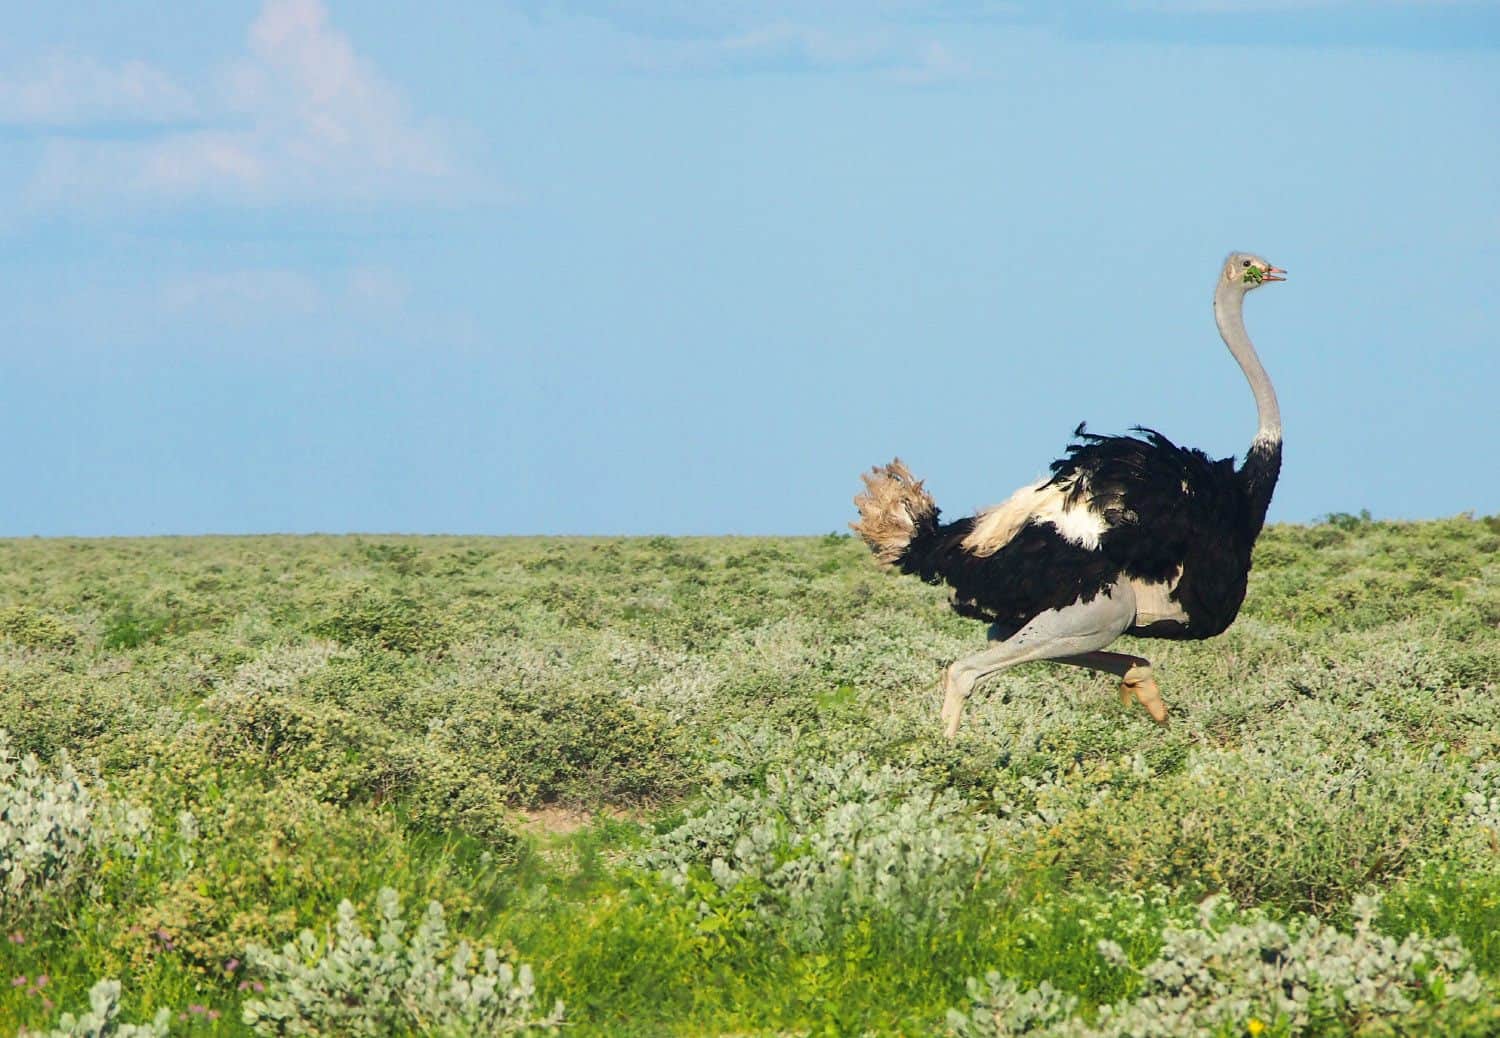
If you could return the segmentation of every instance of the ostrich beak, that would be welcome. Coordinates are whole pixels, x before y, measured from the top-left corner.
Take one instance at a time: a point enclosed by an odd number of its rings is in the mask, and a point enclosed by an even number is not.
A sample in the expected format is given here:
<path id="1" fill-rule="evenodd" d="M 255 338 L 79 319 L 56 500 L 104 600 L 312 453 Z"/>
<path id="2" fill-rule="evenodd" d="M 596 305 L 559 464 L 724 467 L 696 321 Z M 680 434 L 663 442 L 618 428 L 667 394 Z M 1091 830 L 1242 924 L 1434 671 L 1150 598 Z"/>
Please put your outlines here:
<path id="1" fill-rule="evenodd" d="M 1263 281 L 1286 281 L 1285 275 L 1287 271 L 1270 265 L 1267 269 L 1263 277 Z"/>

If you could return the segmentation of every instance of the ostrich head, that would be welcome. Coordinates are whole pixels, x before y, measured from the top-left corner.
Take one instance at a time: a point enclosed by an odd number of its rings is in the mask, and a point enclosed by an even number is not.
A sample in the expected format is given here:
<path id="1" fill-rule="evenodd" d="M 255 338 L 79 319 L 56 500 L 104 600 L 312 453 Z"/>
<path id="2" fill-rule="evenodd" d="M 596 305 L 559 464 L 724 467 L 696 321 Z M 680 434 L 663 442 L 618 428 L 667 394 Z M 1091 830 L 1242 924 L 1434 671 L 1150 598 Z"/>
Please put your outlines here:
<path id="1" fill-rule="evenodd" d="M 1284 281 L 1286 272 L 1254 254 L 1236 252 L 1227 257 L 1222 276 L 1225 282 L 1242 287 L 1244 291 L 1252 290 L 1267 282 Z"/>

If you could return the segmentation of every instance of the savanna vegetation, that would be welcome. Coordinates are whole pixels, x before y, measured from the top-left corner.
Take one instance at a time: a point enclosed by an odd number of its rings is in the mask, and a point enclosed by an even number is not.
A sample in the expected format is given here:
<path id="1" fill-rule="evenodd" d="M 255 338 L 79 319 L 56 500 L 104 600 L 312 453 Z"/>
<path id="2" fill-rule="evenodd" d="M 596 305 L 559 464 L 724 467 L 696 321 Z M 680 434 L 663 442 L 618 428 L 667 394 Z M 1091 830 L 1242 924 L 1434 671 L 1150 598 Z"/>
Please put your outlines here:
<path id="1" fill-rule="evenodd" d="M 1098 674 L 1042 665 L 1017 668 L 978 691 L 957 741 L 939 738 L 936 687 L 940 666 L 980 644 L 982 629 L 947 613 L 941 590 L 881 573 L 851 539 L 231 538 L 0 542 L 0 1033 L 69 1034 L 960 1034 L 1496 1034 L 1500 1021 L 1500 518 L 1392 524 L 1339 515 L 1317 525 L 1270 527 L 1259 544 L 1248 603 L 1231 632 L 1209 643 L 1148 645 L 1173 721 L 1160 729 Z"/>

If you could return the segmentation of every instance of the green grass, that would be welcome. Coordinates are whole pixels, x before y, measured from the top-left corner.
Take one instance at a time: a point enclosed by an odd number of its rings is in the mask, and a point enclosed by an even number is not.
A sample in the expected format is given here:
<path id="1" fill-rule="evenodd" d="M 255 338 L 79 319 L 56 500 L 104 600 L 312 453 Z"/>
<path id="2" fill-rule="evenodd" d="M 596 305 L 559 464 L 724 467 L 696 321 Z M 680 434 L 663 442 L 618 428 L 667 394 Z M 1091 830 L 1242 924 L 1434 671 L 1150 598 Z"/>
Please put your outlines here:
<path id="1" fill-rule="evenodd" d="M 577 1034 L 931 1033 L 967 1001 L 965 980 L 990 972 L 1077 995 L 1085 1011 L 1136 996 L 1141 977 L 1099 955 L 1098 940 L 1115 940 L 1137 966 L 1153 959 L 1166 927 L 1192 925 L 1200 899 L 1215 892 L 1275 920 L 1322 917 L 1345 926 L 1356 895 L 1383 891 L 1379 922 L 1388 934 L 1459 937 L 1491 990 L 1500 976 L 1500 841 L 1475 794 L 1500 791 L 1500 523 L 1494 517 L 1399 525 L 1341 514 L 1313 527 L 1271 527 L 1258 547 L 1249 598 L 1236 627 L 1211 643 L 1146 643 L 1174 721 L 1166 730 L 1119 704 L 1107 679 L 1068 668 L 1020 667 L 978 690 L 957 741 L 939 738 L 935 689 L 941 665 L 983 643 L 981 629 L 946 612 L 941 590 L 882 573 L 849 538 L 743 539 L 234 538 L 0 541 L 0 716 L 17 752 L 97 761 L 95 788 L 151 811 L 152 835 L 136 853 L 106 847 L 88 857 L 78 879 L 36 901 L 6 906 L 0 938 L 0 1033 L 52 1025 L 105 975 L 124 983 L 124 1020 L 203 1006 L 177 1025 L 189 1034 L 241 1034 L 245 947 L 280 944 L 305 927 L 324 934 L 341 899 L 369 908 L 381 886 L 395 887 L 410 910 L 440 899 L 453 930 L 535 968 L 542 999 L 562 998 Z M 984 852 L 904 879 L 899 897 L 865 894 L 825 869 L 872 851 L 780 786 L 839 760 L 890 768 L 902 793 L 872 793 L 869 821 L 892 842 L 875 864 L 899 874 L 920 847 L 983 832 Z M 647 861 L 685 821 L 711 833 L 766 820 L 779 834 L 738 885 L 716 882 L 707 857 L 663 869 Z M 958 812 L 928 832 L 900 811 L 947 791 Z M 807 888 L 772 873 L 787 865 L 815 870 Z"/>

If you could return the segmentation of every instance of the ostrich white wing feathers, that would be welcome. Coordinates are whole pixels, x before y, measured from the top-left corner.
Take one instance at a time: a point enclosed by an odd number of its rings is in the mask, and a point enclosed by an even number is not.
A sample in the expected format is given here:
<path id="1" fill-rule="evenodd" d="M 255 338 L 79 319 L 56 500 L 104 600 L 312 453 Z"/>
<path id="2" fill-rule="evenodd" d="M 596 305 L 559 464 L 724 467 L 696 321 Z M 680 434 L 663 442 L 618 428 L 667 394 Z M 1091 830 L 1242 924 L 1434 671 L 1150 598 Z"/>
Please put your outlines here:
<path id="1" fill-rule="evenodd" d="M 971 532 L 961 544 L 965 549 L 980 557 L 992 555 L 1010 542 L 1027 522 L 1047 523 L 1053 526 L 1063 538 L 1079 546 L 1092 550 L 1099 549 L 1100 537 L 1110 526 L 1104 516 L 1081 503 L 1069 504 L 1068 499 L 1074 487 L 1073 481 L 1052 485 L 1045 479 L 1020 489 L 1004 502 L 980 513 Z"/>

